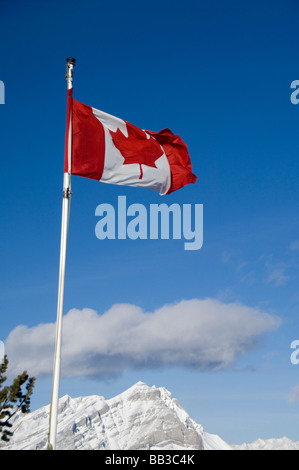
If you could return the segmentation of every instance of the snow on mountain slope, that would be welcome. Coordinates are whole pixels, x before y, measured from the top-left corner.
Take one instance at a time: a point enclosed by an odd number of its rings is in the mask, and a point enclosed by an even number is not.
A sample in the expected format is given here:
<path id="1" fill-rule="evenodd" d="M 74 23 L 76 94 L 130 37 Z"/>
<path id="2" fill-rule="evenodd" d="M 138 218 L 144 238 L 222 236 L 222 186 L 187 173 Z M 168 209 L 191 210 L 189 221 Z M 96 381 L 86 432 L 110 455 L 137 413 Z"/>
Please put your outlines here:
<path id="1" fill-rule="evenodd" d="M 57 449 L 72 450 L 125 450 L 170 449 L 213 450 L 231 450 L 230 446 L 219 437 L 204 432 L 202 426 L 194 422 L 165 388 L 150 387 L 139 381 L 137 384 L 114 398 L 107 400 L 99 396 L 92 396 L 76 398 L 65 396 L 59 400 L 58 430 L 57 439 Z M 49 405 L 26 415 L 16 415 L 13 425 L 14 435 L 9 444 L 0 447 L 9 450 L 17 449 L 21 450 L 46 449 L 49 419 Z"/>
<path id="2" fill-rule="evenodd" d="M 276 439 L 266 439 L 268 440 L 258 439 L 252 443 L 246 444 L 246 443 L 239 445 L 234 445 L 232 446 L 234 450 L 299 450 L 299 442 L 295 442 L 286 437 Z"/>
<path id="3" fill-rule="evenodd" d="M 119 395 L 109 400 L 95 395 L 86 397 L 72 398 L 66 395 L 59 400 L 59 411 L 57 449 L 74 450 L 171 450 L 299 450 L 299 442 L 295 442 L 285 437 L 279 439 L 257 440 L 248 444 L 234 445 L 230 446 L 217 435 L 206 433 L 200 424 L 196 423 L 178 403 L 165 388 L 150 387 L 140 382 Z M 13 424 L 14 435 L 9 444 L 0 443 L 0 449 L 17 450 L 46 449 L 49 420 L 49 405 L 26 415 L 17 414 L 14 419 Z"/>

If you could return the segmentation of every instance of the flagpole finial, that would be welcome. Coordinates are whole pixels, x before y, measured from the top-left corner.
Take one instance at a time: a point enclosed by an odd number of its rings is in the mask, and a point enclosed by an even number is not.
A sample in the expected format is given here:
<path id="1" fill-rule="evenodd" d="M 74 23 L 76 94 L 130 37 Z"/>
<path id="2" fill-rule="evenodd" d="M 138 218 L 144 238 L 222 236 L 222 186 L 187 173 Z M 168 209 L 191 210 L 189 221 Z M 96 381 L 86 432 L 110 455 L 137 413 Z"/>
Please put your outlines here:
<path id="1" fill-rule="evenodd" d="M 75 65 L 76 61 L 76 59 L 72 57 L 68 57 L 67 59 L 67 63 L 70 64 Z"/>
<path id="2" fill-rule="evenodd" d="M 67 82 L 67 89 L 69 90 L 73 88 L 73 84 L 72 86 L 73 80 L 73 69 L 75 65 L 76 61 L 76 59 L 71 57 L 68 57 L 66 66 L 67 72 L 66 76 Z"/>

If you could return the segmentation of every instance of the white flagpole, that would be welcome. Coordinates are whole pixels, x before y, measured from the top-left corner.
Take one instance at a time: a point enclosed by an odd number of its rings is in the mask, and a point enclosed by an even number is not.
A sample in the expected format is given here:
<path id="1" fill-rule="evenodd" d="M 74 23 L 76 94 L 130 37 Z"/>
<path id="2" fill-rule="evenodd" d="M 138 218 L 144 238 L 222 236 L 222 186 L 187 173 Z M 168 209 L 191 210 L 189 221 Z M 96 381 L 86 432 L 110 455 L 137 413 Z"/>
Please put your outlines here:
<path id="1" fill-rule="evenodd" d="M 56 336 L 54 360 L 52 394 L 50 408 L 49 425 L 48 448 L 50 450 L 55 450 L 56 446 L 57 423 L 58 411 L 59 386 L 60 376 L 61 349 L 62 331 L 63 311 L 64 289 L 65 273 L 66 255 L 68 232 L 69 207 L 71 192 L 71 181 L 70 166 L 72 138 L 72 128 L 71 111 L 70 113 L 70 119 L 68 127 L 68 134 L 66 137 L 68 140 L 68 172 L 64 172 L 63 189 L 62 220 L 61 231 L 60 258 L 59 277 L 58 296 L 57 311 Z M 73 67 L 75 64 L 75 59 L 71 58 L 67 58 L 67 89 L 71 90 L 73 86 Z"/>

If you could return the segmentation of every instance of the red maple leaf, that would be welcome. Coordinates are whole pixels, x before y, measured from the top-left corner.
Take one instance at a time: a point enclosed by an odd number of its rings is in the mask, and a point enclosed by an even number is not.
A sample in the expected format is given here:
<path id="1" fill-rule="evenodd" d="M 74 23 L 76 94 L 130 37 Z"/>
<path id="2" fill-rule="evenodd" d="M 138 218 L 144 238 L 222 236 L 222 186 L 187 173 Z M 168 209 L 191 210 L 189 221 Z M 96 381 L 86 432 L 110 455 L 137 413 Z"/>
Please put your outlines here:
<path id="1" fill-rule="evenodd" d="M 131 164 L 140 164 L 140 175 L 139 179 L 142 179 L 143 174 L 142 165 L 145 165 L 150 167 L 157 168 L 155 163 L 157 159 L 163 155 L 163 151 L 159 143 L 151 136 L 135 126 L 126 122 L 128 137 L 125 136 L 118 128 L 116 132 L 109 130 L 114 144 L 118 149 L 124 158 L 124 165 Z"/>

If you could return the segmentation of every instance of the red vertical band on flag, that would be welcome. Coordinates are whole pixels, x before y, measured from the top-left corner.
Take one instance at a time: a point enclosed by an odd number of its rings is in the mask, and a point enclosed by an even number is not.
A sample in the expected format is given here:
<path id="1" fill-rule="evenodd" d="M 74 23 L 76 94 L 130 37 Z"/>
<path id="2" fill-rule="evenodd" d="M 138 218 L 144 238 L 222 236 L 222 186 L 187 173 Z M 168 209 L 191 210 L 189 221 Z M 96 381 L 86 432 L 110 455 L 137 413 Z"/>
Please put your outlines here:
<path id="1" fill-rule="evenodd" d="M 102 124 L 94 115 L 91 107 L 83 104 L 75 100 L 72 100 L 72 157 L 71 174 L 93 179 L 100 181 L 103 173 L 105 160 L 105 132 Z"/>
<path id="2" fill-rule="evenodd" d="M 159 132 L 147 131 L 146 132 L 153 136 L 163 148 L 169 163 L 171 172 L 171 186 L 167 194 L 177 190 L 186 185 L 196 182 L 197 178 L 192 172 L 192 166 L 187 146 L 184 142 L 178 135 L 174 135 L 170 129 L 164 129 Z"/>
<path id="3" fill-rule="evenodd" d="M 68 149 L 69 151 L 69 131 L 71 118 L 72 104 L 72 89 L 68 89 L 70 90 L 67 90 L 67 119 L 66 126 L 65 147 L 65 151 L 64 168 L 64 172 L 70 172 L 72 168 L 69 168 L 69 163 L 68 159 L 69 155 Z"/>

